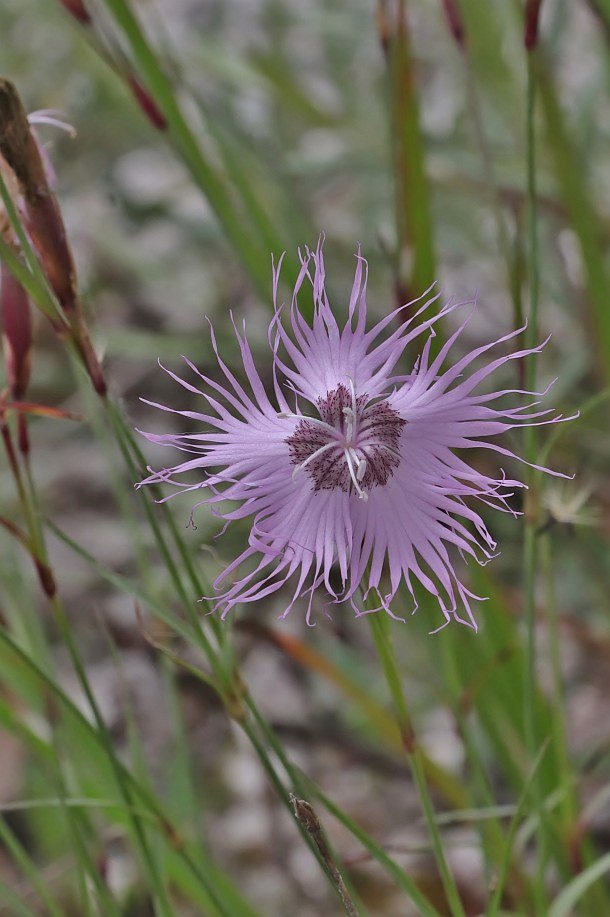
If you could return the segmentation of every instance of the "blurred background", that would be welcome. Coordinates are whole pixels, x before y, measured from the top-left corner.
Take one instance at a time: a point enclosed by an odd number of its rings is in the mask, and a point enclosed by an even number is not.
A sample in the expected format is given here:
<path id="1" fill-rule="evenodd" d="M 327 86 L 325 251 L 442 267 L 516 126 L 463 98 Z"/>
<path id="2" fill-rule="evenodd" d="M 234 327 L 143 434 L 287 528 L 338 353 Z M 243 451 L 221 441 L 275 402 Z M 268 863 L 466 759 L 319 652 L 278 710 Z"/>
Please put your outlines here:
<path id="1" fill-rule="evenodd" d="M 416 729 L 429 760 L 428 774 L 448 857 L 467 915 L 485 913 L 513 816 L 518 819 L 514 858 L 524 876 L 543 870 L 547 906 L 511 873 L 506 881 L 505 914 L 551 913 L 549 901 L 610 849 L 608 814 L 610 497 L 609 461 L 610 5 L 604 0 L 545 0 L 536 48 L 524 50 L 524 4 L 428 0 L 394 3 L 263 0 L 85 0 L 85 4 L 44 0 L 4 0 L 0 6 L 1 74 L 16 85 L 27 110 L 59 109 L 76 135 L 41 124 L 36 132 L 54 165 L 57 194 L 76 264 L 84 313 L 112 395 L 132 426 L 157 432 L 180 429 L 139 397 L 197 411 L 198 403 L 157 367 L 157 358 L 177 373 L 184 353 L 206 372 L 217 373 L 206 318 L 212 320 L 225 362 L 240 367 L 228 312 L 245 321 L 261 374 L 271 381 L 266 329 L 272 313 L 271 256 L 286 251 L 283 297 L 296 273 L 297 249 L 324 234 L 329 294 L 340 321 L 349 295 L 358 242 L 370 265 L 370 320 L 419 295 L 436 279 L 446 299 L 477 299 L 477 312 L 458 348 L 469 349 L 518 327 L 529 312 L 531 285 L 526 121 L 528 66 L 536 91 L 535 141 L 539 280 L 538 339 L 552 335 L 538 362 L 538 389 L 558 377 L 547 402 L 580 419 L 539 436 L 536 459 L 576 478 L 536 480 L 527 523 L 536 530 L 536 710 L 551 736 L 539 778 L 538 809 L 516 810 L 533 765 L 522 725 L 529 640 L 522 623 L 523 519 L 483 513 L 502 553 L 490 566 L 465 572 L 467 585 L 491 600 L 475 606 L 479 635 L 453 625 L 433 638 L 427 633 L 440 623 L 432 599 L 392 633 Z M 32 373 L 26 401 L 78 414 L 79 420 L 33 416 L 29 421 L 32 471 L 48 531 L 50 562 L 80 659 L 119 758 L 136 773 L 257 913 L 270 916 L 340 914 L 340 904 L 270 781 L 256 749 L 214 691 L 188 669 L 202 664 L 198 648 L 164 619 L 165 612 L 185 618 L 151 525 L 133 485 L 152 466 L 171 464 L 174 457 L 141 441 L 146 461 L 129 470 L 88 389 L 44 315 L 33 309 Z M 0 647 L 2 706 L 0 738 L 0 913 L 57 914 L 106 913 L 74 879 L 75 834 L 64 800 L 84 798 L 79 838 L 120 915 L 163 914 L 134 848 L 85 727 L 74 722 L 55 729 L 53 698 L 14 647 L 41 667 L 91 721 L 84 690 L 26 552 L 8 530 L 1 530 L 0 615 L 12 643 Z M 281 624 L 282 595 L 235 614 L 227 627 L 241 677 L 291 762 L 413 878 L 441 914 L 452 912 L 445 899 L 367 626 L 341 606 L 308 630 L 298 607 Z M 365 913 L 398 917 L 421 913 L 345 822 L 320 802 L 315 805 Z M 203 510 L 188 529 L 189 496 L 171 501 L 170 509 L 188 554 L 209 583 L 242 547 L 248 526 L 236 524 L 218 541 L 218 520 Z M 175 915 L 242 913 L 236 902 L 216 911 L 201 902 L 156 840 Z M 19 523 L 22 511 L 5 456 L 0 466 L 0 514 Z M 601 880 L 584 900 L 582 913 L 601 914 L 609 898 Z M 533 840 L 544 804 L 550 838 L 544 851 Z M 518 366 L 512 363 L 494 388 L 519 388 Z M 143 43 L 137 44 L 126 10 L 134 13 Z M 507 446 L 523 452 L 518 433 Z"/>

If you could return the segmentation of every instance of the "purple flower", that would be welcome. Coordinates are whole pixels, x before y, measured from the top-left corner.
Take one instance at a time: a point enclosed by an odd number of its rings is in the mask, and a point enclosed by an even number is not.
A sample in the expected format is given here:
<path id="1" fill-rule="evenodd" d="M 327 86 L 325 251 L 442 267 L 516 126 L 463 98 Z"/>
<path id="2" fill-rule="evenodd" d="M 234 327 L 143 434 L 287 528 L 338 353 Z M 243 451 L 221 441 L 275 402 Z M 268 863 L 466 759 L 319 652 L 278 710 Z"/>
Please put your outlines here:
<path id="1" fill-rule="evenodd" d="M 494 442 L 497 436 L 516 427 L 562 420 L 548 410 L 532 410 L 540 401 L 506 409 L 491 405 L 518 389 L 475 395 L 478 386 L 504 364 L 540 350 L 521 350 L 487 361 L 472 372 L 470 366 L 494 347 L 517 336 L 522 328 L 471 352 L 443 372 L 442 365 L 468 321 L 472 310 L 434 358 L 429 354 L 434 325 L 442 316 L 473 303 L 450 304 L 437 311 L 431 308 L 440 294 L 421 296 L 416 313 L 403 323 L 405 305 L 366 330 L 367 264 L 359 252 L 345 327 L 340 328 L 327 302 L 322 242 L 314 253 L 306 250 L 293 294 L 288 331 L 282 324 L 282 308 L 276 305 L 281 260 L 273 270 L 274 315 L 268 334 L 273 363 L 274 401 L 266 393 L 244 334 L 233 323 L 248 385 L 242 385 L 219 356 L 213 329 L 210 342 L 226 380 L 223 385 L 201 373 L 190 360 L 184 358 L 202 389 L 166 370 L 184 388 L 207 399 L 204 413 L 154 406 L 201 422 L 201 433 L 143 434 L 152 442 L 170 445 L 192 456 L 187 461 L 149 475 L 142 484 L 169 483 L 186 490 L 204 490 L 200 504 L 212 505 L 225 521 L 252 518 L 248 546 L 218 577 L 213 607 L 224 617 L 234 605 L 262 600 L 293 579 L 292 596 L 282 616 L 286 616 L 300 596 L 308 596 L 307 623 L 310 619 L 314 592 L 321 586 L 335 603 L 349 600 L 359 616 L 368 612 L 363 603 L 372 590 L 376 605 L 393 616 L 391 604 L 403 581 L 413 598 L 414 578 L 437 598 L 446 623 L 454 619 L 477 629 L 468 600 L 478 598 L 461 582 L 455 568 L 456 554 L 483 563 L 493 556 L 496 545 L 473 504 L 477 501 L 510 513 L 507 499 L 520 481 L 490 477 L 465 461 L 464 450 L 479 448 L 515 458 L 510 450 Z M 396 369 L 406 345 L 428 330 L 428 336 L 414 369 L 405 375 Z M 299 290 L 307 280 L 313 288 L 314 315 L 311 327 L 303 318 L 296 303 Z M 190 472 L 198 473 L 195 483 L 187 481 Z M 248 572 L 235 574 L 244 563 Z"/>

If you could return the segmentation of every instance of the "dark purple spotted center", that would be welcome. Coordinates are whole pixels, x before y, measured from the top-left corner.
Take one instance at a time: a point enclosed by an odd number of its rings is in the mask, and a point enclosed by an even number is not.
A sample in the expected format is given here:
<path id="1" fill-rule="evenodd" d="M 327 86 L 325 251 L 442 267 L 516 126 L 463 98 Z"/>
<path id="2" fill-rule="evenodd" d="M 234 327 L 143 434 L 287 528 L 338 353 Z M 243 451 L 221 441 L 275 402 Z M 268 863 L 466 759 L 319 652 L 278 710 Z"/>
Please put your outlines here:
<path id="1" fill-rule="evenodd" d="M 286 439 L 295 474 L 302 470 L 306 471 L 314 483 L 314 490 L 340 489 L 346 492 L 356 492 L 360 498 L 367 499 L 367 494 L 373 487 L 386 484 L 400 463 L 400 437 L 406 422 L 386 401 L 367 404 L 368 395 L 357 396 L 341 383 L 337 388 L 317 400 L 319 418 L 302 418 L 293 433 Z"/>

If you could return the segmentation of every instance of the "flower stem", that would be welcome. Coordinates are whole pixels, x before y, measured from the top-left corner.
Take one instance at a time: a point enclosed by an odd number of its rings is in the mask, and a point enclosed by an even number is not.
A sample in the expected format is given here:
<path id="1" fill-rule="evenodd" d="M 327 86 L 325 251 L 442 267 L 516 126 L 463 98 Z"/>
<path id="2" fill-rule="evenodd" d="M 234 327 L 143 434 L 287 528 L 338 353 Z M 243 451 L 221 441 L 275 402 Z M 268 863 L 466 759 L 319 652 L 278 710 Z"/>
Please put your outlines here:
<path id="1" fill-rule="evenodd" d="M 403 690 L 394 647 L 391 639 L 388 617 L 379 611 L 368 616 L 376 649 L 392 699 L 405 751 L 430 835 L 431 842 L 450 911 L 453 917 L 465 917 L 465 913 L 457 886 L 444 852 L 441 835 L 437 824 L 434 809 L 425 774 L 422 752 L 417 740 L 411 717 Z"/>
<path id="2" fill-rule="evenodd" d="M 536 721 L 536 666 L 537 662 L 535 584 L 538 554 L 537 535 L 538 516 L 537 471 L 530 467 L 527 477 L 528 488 L 526 501 L 523 565 L 524 563 L 523 607 L 526 632 L 523 700 L 524 704 L 523 719 L 525 741 L 530 760 L 534 759 L 541 744 Z M 527 252 L 530 301 L 525 344 L 530 348 L 535 346 L 538 338 L 539 262 L 537 222 L 535 119 L 537 51 L 531 48 L 527 56 L 527 96 L 526 119 L 527 173 Z M 546 896 L 544 886 L 544 876 L 546 857 L 546 846 L 543 809 L 543 790 L 538 773 L 532 779 L 532 790 L 538 821 L 538 851 L 535 891 L 538 913 L 546 913 Z M 524 449 L 526 462 L 536 462 L 537 441 L 536 427 L 532 425 L 525 429 Z M 534 352 L 526 363 L 525 389 L 536 391 L 537 360 Z"/>
<path id="3" fill-rule="evenodd" d="M 415 68 L 407 9 L 407 0 L 401 0 L 396 4 L 389 4 L 384 0 L 377 0 L 377 19 L 379 39 L 387 61 L 387 93 L 391 134 L 391 147 L 395 194 L 396 244 L 396 290 L 398 306 L 420 294 L 436 279 L 433 225 L 431 212 L 429 183 L 426 172 L 424 142 L 420 120 Z M 406 272 L 406 262 L 410 260 L 409 253 L 412 253 L 412 268 Z M 440 347 L 436 338 L 433 347 Z"/>

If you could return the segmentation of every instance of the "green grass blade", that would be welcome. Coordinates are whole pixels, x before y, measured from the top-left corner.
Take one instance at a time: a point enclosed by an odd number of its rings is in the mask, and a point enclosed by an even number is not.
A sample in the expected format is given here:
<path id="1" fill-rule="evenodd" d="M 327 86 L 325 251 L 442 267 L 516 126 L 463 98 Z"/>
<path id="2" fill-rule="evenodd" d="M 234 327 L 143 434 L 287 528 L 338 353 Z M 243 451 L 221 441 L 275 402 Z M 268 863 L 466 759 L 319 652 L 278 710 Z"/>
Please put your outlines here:
<path id="1" fill-rule="evenodd" d="M 268 253 L 263 254 L 256 238 L 251 231 L 245 229 L 243 220 L 228 189 L 225 176 L 212 164 L 211 158 L 205 156 L 177 101 L 176 92 L 138 23 L 135 16 L 123 0 L 104 0 L 129 45 L 137 68 L 149 92 L 167 120 L 169 136 L 197 184 L 201 188 L 215 213 L 226 235 L 246 267 L 260 295 L 266 298 L 270 290 L 268 263 Z"/>
<path id="2" fill-rule="evenodd" d="M 589 338 L 601 372 L 606 381 L 610 376 L 610 310 L 608 306 L 609 275 L 606 266 L 599 217 L 592 203 L 587 181 L 587 169 L 583 167 L 583 154 L 575 147 L 573 135 L 561 106 L 558 94 L 553 83 L 550 70 L 541 55 L 537 55 L 535 64 L 538 88 L 548 136 L 548 145 L 554 166 L 558 188 L 567 211 L 570 224 L 578 239 L 584 268 L 586 289 L 590 307 L 593 326 L 590 330 Z"/>
<path id="3" fill-rule="evenodd" d="M 551 904 L 548 913 L 548 917 L 569 917 L 578 901 L 582 898 L 591 885 L 603 877 L 610 869 L 610 852 L 601 857 L 584 870 L 563 888 L 559 894 Z"/>

